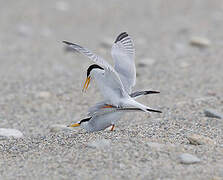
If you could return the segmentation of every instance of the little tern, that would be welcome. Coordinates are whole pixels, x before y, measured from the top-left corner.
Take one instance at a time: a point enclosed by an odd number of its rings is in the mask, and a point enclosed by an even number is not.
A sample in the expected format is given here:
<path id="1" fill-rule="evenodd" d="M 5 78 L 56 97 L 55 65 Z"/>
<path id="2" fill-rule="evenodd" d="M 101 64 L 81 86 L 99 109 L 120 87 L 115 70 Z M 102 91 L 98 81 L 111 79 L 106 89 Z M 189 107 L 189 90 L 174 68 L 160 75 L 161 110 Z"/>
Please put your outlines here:
<path id="1" fill-rule="evenodd" d="M 93 68 L 89 71 L 88 75 L 87 80 L 84 87 L 88 87 L 91 78 L 95 80 L 98 86 L 101 93 L 104 97 L 105 100 L 110 107 L 124 108 L 133 107 L 138 108 L 146 112 L 156 112 L 161 113 L 161 111 L 152 109 L 134 100 L 129 94 L 132 88 L 135 84 L 136 78 L 134 57 L 135 53 L 133 42 L 129 35 L 126 32 L 122 33 L 116 38 L 115 43 L 112 48 L 112 56 L 115 61 L 115 66 L 114 68 L 110 65 L 102 58 L 91 52 L 87 49 L 79 45 L 65 41 L 62 41 L 76 51 L 78 51 L 96 63 Z"/>
<path id="2" fill-rule="evenodd" d="M 98 114 L 94 114 L 94 115 L 87 118 L 81 120 L 73 124 L 69 125 L 69 127 L 77 127 L 79 126 L 83 128 L 88 132 L 93 132 L 103 130 L 111 126 L 112 126 L 111 131 L 115 130 L 114 129 L 114 125 L 118 119 L 120 119 L 123 114 L 123 112 L 138 111 L 142 110 L 138 108 L 110 108 L 105 110 L 110 112 L 106 112 Z"/>
<path id="3" fill-rule="evenodd" d="M 88 118 L 83 119 L 73 124 L 69 125 L 69 127 L 77 127 L 79 126 L 83 128 L 88 132 L 93 132 L 103 130 L 111 126 L 111 131 L 113 131 L 116 123 L 122 116 L 125 112 L 131 112 L 138 111 L 142 111 L 141 109 L 137 108 L 118 108 L 114 107 L 108 108 L 104 108 L 107 102 L 103 101 L 99 103 L 98 103 L 94 106 L 90 108 L 89 109 Z M 146 91 L 142 91 L 140 92 L 136 92 L 131 94 L 130 96 L 134 98 L 137 98 L 143 95 L 150 94 L 154 94 L 154 92 Z"/>

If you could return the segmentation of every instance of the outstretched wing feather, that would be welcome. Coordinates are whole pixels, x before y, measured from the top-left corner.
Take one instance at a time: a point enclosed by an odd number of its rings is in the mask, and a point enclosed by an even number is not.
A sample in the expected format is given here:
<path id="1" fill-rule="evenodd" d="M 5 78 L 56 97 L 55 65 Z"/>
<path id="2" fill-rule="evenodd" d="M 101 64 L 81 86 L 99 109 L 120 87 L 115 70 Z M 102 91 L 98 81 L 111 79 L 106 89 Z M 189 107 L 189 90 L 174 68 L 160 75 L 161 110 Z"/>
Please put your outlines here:
<path id="1" fill-rule="evenodd" d="M 135 57 L 135 51 L 133 41 L 129 35 L 125 32 L 123 32 L 117 37 L 111 51 L 112 56 L 115 62 L 114 70 L 118 73 L 126 91 L 129 93 L 131 93 L 132 88 L 135 84 L 136 80 L 136 73 L 134 57 Z"/>
<path id="2" fill-rule="evenodd" d="M 124 94 L 125 96 L 125 92 L 124 87 L 119 76 L 112 66 L 109 64 L 102 58 L 93 53 L 89 50 L 88 49 L 76 44 L 70 42 L 64 41 L 62 42 L 68 45 L 68 46 L 72 48 L 76 51 L 77 51 L 86 56 L 97 64 L 103 67 L 105 71 L 105 74 L 110 78 L 111 78 L 115 86 L 120 89 L 120 90 L 123 96 Z"/>

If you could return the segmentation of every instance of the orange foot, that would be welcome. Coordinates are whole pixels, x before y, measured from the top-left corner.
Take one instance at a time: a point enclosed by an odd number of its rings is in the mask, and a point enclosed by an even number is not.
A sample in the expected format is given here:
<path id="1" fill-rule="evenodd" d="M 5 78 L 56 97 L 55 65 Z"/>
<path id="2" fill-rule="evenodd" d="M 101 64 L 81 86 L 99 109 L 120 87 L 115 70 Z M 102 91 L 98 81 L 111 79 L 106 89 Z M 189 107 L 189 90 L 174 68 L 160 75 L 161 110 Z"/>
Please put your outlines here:
<path id="1" fill-rule="evenodd" d="M 112 125 L 112 127 L 110 131 L 114 131 L 114 129 L 115 125 Z"/>

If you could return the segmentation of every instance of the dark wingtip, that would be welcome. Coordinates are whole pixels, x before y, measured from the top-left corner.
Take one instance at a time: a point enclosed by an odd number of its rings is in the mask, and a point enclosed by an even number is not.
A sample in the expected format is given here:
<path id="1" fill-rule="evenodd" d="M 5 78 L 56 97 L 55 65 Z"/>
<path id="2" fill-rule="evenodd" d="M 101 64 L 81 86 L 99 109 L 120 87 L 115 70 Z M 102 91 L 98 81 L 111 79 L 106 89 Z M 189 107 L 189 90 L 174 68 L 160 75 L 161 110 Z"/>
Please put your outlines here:
<path id="1" fill-rule="evenodd" d="M 161 92 L 158 91 L 145 91 L 145 94 L 157 94 Z"/>
<path id="2" fill-rule="evenodd" d="M 68 45 L 72 45 L 73 43 L 66 41 L 61 41 L 64 43 Z"/>
<path id="3" fill-rule="evenodd" d="M 129 35 L 125 32 L 121 32 L 123 33 L 119 34 L 115 41 L 116 44 L 117 42 L 122 40 L 124 38 L 128 36 Z"/>
<path id="4" fill-rule="evenodd" d="M 162 111 L 151 109 L 147 109 L 147 111 L 152 112 L 162 113 Z"/>

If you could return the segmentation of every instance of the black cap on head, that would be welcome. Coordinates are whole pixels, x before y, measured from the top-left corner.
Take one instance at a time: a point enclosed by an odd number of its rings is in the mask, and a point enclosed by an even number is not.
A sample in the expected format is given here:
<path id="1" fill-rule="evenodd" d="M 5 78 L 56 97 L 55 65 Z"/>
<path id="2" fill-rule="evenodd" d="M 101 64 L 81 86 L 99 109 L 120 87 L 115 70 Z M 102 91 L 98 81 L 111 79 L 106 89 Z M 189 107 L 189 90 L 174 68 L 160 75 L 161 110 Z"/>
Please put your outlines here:
<path id="1" fill-rule="evenodd" d="M 95 68 L 102 69 L 103 71 L 103 68 L 96 64 L 92 64 L 94 65 L 89 66 L 87 70 L 87 77 L 89 77 L 91 70 Z"/>
<path id="2" fill-rule="evenodd" d="M 89 120 L 93 117 L 89 117 L 89 118 L 82 119 L 79 123 L 80 124 L 84 122 L 90 121 Z"/>

